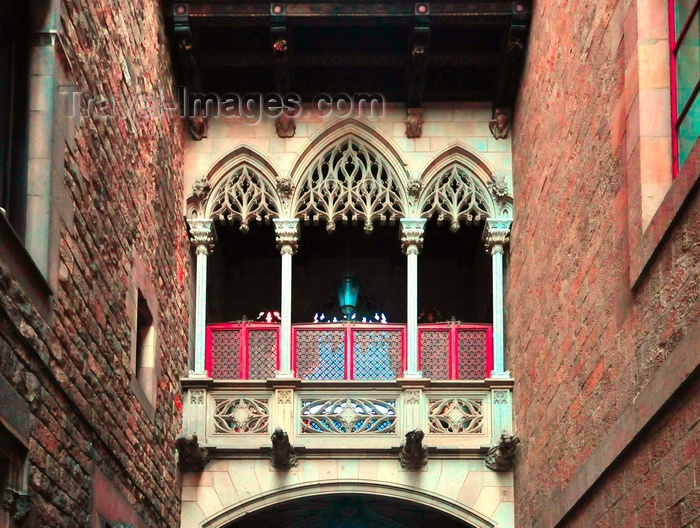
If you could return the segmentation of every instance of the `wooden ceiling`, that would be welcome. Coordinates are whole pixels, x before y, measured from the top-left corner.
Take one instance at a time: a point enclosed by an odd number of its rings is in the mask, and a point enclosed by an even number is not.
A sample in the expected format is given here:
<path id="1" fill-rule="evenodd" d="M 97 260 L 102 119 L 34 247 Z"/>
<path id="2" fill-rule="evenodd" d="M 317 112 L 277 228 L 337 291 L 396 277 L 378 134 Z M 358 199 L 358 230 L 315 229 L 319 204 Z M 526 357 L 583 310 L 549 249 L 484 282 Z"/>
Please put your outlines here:
<path id="1" fill-rule="evenodd" d="M 295 93 L 310 102 L 317 93 L 379 93 L 389 102 L 405 102 L 408 107 L 419 107 L 427 101 L 492 101 L 495 107 L 512 107 L 517 91 L 526 43 L 531 0 L 503 1 L 449 1 L 443 2 L 369 1 L 324 2 L 314 1 L 265 2 L 254 0 L 195 0 L 185 3 L 165 0 L 164 15 L 181 81 L 192 91 L 220 94 L 275 93 Z"/>

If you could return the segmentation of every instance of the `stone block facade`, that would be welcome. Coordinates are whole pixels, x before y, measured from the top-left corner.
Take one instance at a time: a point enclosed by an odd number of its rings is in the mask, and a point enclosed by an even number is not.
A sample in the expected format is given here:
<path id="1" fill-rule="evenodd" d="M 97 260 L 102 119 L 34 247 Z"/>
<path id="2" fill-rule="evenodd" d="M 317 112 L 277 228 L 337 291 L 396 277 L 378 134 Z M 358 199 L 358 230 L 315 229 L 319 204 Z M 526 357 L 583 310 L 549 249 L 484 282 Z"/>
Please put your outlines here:
<path id="1" fill-rule="evenodd" d="M 32 50 L 31 74 L 28 222 L 25 244 L 4 228 L 3 253 L 0 257 L 0 427 L 13 444 L 3 442 L 3 456 L 17 456 L 18 476 L 12 484 L 28 495 L 32 507 L 22 526 L 43 527 L 101 527 L 103 522 L 122 522 L 139 527 L 179 527 L 180 495 L 174 441 L 181 428 L 179 377 L 187 372 L 187 340 L 189 285 L 189 244 L 180 210 L 182 195 L 182 125 L 177 114 L 162 113 L 150 118 L 122 112 L 104 117 L 87 111 L 91 97 L 105 97 L 128 103 L 140 93 L 173 99 L 170 68 L 159 3 L 146 1 L 122 2 L 103 0 L 92 2 L 50 2 L 32 6 L 33 14 L 47 14 Z M 156 362 L 159 366 L 151 400 L 138 397 L 132 363 L 137 335 L 137 296 L 142 290 L 156 321 Z M 69 116 L 63 86 L 77 94 L 78 118 Z"/>
<path id="2" fill-rule="evenodd" d="M 423 471 L 415 472 L 402 470 L 396 458 L 386 459 L 354 458 L 350 455 L 341 459 L 330 458 L 301 460 L 298 467 L 284 473 L 271 469 L 269 460 L 218 460 L 211 463 L 204 472 L 184 475 L 183 483 L 182 527 L 204 526 L 218 527 L 265 506 L 310 495 L 333 493 L 375 494 L 406 499 L 436 507 L 461 519 L 473 522 L 477 526 L 511 526 L 513 511 L 513 486 L 512 473 L 499 474 L 485 469 L 482 460 L 431 460 Z"/>
<path id="3" fill-rule="evenodd" d="M 700 243 L 697 188 L 698 145 L 674 180 L 671 172 L 667 2 L 635 0 L 628 2 L 565 3 L 544 1 L 535 4 L 529 54 L 514 125 L 514 195 L 516 210 L 510 248 L 507 296 L 508 360 L 516 380 L 514 399 L 516 426 L 523 441 L 516 477 L 516 526 L 693 526 L 700 520 L 697 446 L 700 436 L 697 420 Z"/>

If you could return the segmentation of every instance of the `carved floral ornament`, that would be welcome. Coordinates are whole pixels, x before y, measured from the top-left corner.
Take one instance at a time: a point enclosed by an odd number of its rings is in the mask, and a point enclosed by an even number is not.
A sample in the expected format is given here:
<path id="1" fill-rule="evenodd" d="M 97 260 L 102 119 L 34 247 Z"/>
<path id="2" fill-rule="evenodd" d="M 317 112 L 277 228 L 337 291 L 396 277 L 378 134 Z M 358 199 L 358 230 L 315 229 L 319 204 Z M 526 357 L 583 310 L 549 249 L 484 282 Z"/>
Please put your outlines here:
<path id="1" fill-rule="evenodd" d="M 194 184 L 188 203 L 188 215 L 192 218 L 205 218 L 228 224 L 236 224 L 246 233 L 253 222 L 269 222 L 274 219 L 290 220 L 297 219 L 316 225 L 323 224 L 332 233 L 338 223 L 360 223 L 369 235 L 377 223 L 393 223 L 400 219 L 428 219 L 436 215 L 439 223 L 446 222 L 454 232 L 463 224 L 478 223 L 488 218 L 512 218 L 512 201 L 504 175 L 490 171 L 476 156 L 461 148 L 454 148 L 442 163 L 434 163 L 420 178 L 410 177 L 399 159 L 391 159 L 369 141 L 356 135 L 349 135 L 329 144 L 307 164 L 289 177 L 277 177 L 270 168 L 244 159 L 227 168 L 219 167 L 207 178 L 200 178 Z"/>

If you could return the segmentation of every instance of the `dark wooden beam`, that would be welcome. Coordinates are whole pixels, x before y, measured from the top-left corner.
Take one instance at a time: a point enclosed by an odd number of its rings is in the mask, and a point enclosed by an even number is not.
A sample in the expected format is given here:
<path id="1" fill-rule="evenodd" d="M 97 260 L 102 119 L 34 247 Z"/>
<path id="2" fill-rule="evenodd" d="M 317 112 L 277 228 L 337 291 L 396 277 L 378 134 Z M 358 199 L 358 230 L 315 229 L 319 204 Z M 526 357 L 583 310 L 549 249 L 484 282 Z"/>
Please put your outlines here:
<path id="1" fill-rule="evenodd" d="M 496 83 L 496 88 L 493 101 L 494 113 L 496 108 L 513 108 L 525 59 L 525 55 L 530 19 L 530 0 L 517 0 L 512 3 L 511 25 L 503 44 L 499 70 Z"/>
<path id="2" fill-rule="evenodd" d="M 331 20 L 367 18 L 387 23 L 387 19 L 404 19 L 409 23 L 414 17 L 415 4 L 411 3 L 394 3 L 380 2 L 357 3 L 326 2 L 312 3 L 285 3 L 285 15 L 288 20 L 303 21 L 321 18 Z M 265 24 L 269 18 L 269 2 L 222 2 L 194 0 L 189 3 L 191 19 L 220 18 L 222 23 L 229 19 L 233 22 L 254 23 Z M 477 23 L 478 18 L 501 17 L 511 15 L 513 2 L 503 1 L 494 2 L 469 2 L 465 3 L 447 2 L 435 2 L 431 7 L 431 17 L 436 23 L 459 22 Z"/>
<path id="3" fill-rule="evenodd" d="M 176 50 L 178 61 L 187 85 L 190 89 L 198 92 L 202 90 L 202 84 L 198 64 L 195 58 L 195 54 L 196 44 L 191 29 L 189 10 L 189 4 L 178 3 L 173 5 L 173 18 L 172 25 Z"/>
<path id="4" fill-rule="evenodd" d="M 286 4 L 279 2 L 270 4 L 271 44 L 271 50 L 274 66 L 275 83 L 277 93 L 282 95 L 291 93 L 291 71 L 289 57 L 289 49 L 290 43 L 286 23 Z"/>
<path id="5" fill-rule="evenodd" d="M 420 2 L 415 4 L 414 9 L 414 24 L 411 42 L 410 53 L 410 65 L 408 73 L 406 102 L 408 108 L 420 108 L 422 104 L 423 93 L 425 85 L 429 52 L 430 34 L 430 10 L 431 4 L 427 2 Z"/>

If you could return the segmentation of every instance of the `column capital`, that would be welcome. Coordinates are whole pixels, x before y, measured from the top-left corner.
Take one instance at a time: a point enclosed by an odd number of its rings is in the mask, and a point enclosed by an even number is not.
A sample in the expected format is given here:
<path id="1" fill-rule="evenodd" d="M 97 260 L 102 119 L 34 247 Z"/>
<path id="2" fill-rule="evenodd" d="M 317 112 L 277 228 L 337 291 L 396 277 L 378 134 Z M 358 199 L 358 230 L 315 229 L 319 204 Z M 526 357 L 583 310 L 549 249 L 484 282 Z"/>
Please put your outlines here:
<path id="1" fill-rule="evenodd" d="M 300 229 L 299 226 L 300 222 L 299 219 L 283 219 L 275 218 L 273 220 L 275 229 L 277 246 L 281 254 L 295 254 L 298 248 L 299 234 Z"/>
<path id="2" fill-rule="evenodd" d="M 423 246 L 423 240 L 424 230 L 427 219 L 422 218 L 414 219 L 401 218 L 400 220 L 401 228 L 401 236 L 402 250 L 406 255 L 413 254 L 419 254 Z"/>
<path id="3" fill-rule="evenodd" d="M 205 218 L 195 218 L 187 220 L 191 237 L 191 243 L 195 249 L 197 254 L 201 253 L 207 255 L 212 251 L 216 240 L 216 233 L 213 220 Z"/>
<path id="4" fill-rule="evenodd" d="M 492 254 L 504 252 L 504 247 L 508 244 L 509 240 L 512 222 L 512 219 L 500 218 L 490 218 L 486 220 L 486 222 L 481 239 L 485 242 L 485 246 L 488 252 Z"/>

